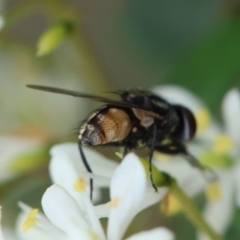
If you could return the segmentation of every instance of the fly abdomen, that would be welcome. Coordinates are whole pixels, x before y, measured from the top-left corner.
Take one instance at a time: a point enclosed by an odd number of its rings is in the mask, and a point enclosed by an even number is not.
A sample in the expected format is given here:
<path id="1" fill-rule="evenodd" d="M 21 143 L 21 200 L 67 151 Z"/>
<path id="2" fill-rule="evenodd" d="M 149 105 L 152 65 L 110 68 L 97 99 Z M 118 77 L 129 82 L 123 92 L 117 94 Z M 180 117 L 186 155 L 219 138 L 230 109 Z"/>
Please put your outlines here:
<path id="1" fill-rule="evenodd" d="M 131 120 L 128 114 L 122 109 L 110 107 L 111 108 L 103 109 L 96 113 L 91 115 L 87 121 L 83 124 L 80 130 L 79 138 L 82 144 L 88 146 L 95 145 L 99 145 L 114 142 L 120 141 L 127 137 L 130 132 L 132 128 Z"/>

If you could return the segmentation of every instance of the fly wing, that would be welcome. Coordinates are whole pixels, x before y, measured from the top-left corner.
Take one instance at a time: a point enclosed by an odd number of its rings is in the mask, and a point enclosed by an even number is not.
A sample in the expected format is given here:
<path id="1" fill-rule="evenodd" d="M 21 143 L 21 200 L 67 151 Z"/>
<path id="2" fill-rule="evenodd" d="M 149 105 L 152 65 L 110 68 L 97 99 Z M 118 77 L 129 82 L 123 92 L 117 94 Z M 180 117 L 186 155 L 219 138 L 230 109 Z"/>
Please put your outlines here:
<path id="1" fill-rule="evenodd" d="M 27 85 L 27 87 L 38 90 L 56 93 L 60 94 L 69 95 L 75 97 L 83 98 L 88 99 L 94 101 L 110 104 L 111 104 L 123 107 L 132 108 L 138 108 L 146 110 L 150 110 L 151 109 L 146 109 L 141 107 L 141 106 L 132 105 L 132 104 L 121 101 L 113 100 L 103 97 L 89 94 L 83 93 L 76 91 L 69 90 L 58 88 L 46 86 L 36 85 Z"/>

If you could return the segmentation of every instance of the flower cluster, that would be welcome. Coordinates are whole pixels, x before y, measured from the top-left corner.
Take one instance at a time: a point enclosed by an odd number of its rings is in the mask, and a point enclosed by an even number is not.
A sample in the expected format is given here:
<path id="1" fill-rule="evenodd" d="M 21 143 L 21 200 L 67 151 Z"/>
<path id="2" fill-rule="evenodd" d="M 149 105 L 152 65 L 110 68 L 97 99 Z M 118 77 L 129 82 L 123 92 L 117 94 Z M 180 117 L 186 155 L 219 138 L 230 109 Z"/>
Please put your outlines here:
<path id="1" fill-rule="evenodd" d="M 174 234 L 169 230 L 163 227 L 154 228 L 148 231 L 140 232 L 125 239 L 125 234 L 128 227 L 138 213 L 163 199 L 167 200 L 167 212 L 170 214 L 181 209 L 181 203 L 172 194 L 170 184 L 169 188 L 158 185 L 158 192 L 154 192 L 149 179 L 143 160 L 138 158 L 134 153 L 130 153 L 118 164 L 89 149 L 83 150 L 93 170 L 93 174 L 86 171 L 83 164 L 80 160 L 77 144 L 67 143 L 53 146 L 50 152 L 51 158 L 49 170 L 53 185 L 48 188 L 42 198 L 42 206 L 44 213 L 32 208 L 21 202 L 18 204 L 22 210 L 17 222 L 17 236 L 23 240 L 37 239 L 46 240 L 61 240 L 87 239 L 91 240 L 102 239 L 114 240 L 129 239 L 134 240 L 147 238 L 151 239 L 174 240 Z M 236 89 L 230 90 L 223 99 L 222 110 L 225 125 L 220 124 L 210 115 L 209 111 L 198 98 L 184 89 L 174 86 L 166 86 L 153 89 L 155 93 L 160 95 L 173 103 L 181 104 L 189 108 L 196 117 L 198 128 L 196 140 L 191 142 L 187 143 L 188 150 L 204 165 L 213 169 L 217 176 L 217 181 L 209 183 L 205 178 L 203 172 L 187 163 L 183 156 L 165 156 L 159 153 L 154 153 L 154 164 L 158 171 L 167 173 L 174 178 L 187 195 L 192 197 L 204 192 L 207 198 L 203 214 L 209 225 L 219 234 L 224 234 L 230 223 L 235 205 L 240 206 L 240 168 L 239 155 L 240 139 L 238 135 L 240 128 L 239 120 L 240 114 L 236 109 L 240 109 L 240 94 Z M 108 202 L 99 205 L 102 187 L 109 188 L 110 197 Z M 93 203 L 90 199 L 90 179 L 94 179 Z M 106 229 L 102 226 L 100 218 L 108 218 L 108 223 Z M 201 240 L 210 238 L 200 231 L 197 237 Z M 0 234 L 0 240 L 4 237 Z M 221 239 L 216 235 L 216 239 Z"/>
<path id="2" fill-rule="evenodd" d="M 22 210 L 21 214 L 18 221 L 18 233 L 21 239 L 90 239 L 102 239 L 121 240 L 127 228 L 138 212 L 151 205 L 161 200 L 167 192 L 167 188 L 159 188 L 158 194 L 154 192 L 147 177 L 145 169 L 141 162 L 135 154 L 131 153 L 126 156 L 119 166 L 114 166 L 115 164 L 99 157 L 96 153 L 89 151 L 87 155 L 92 161 L 96 160 L 100 167 L 95 169 L 95 175 L 90 175 L 84 171 L 79 161 L 78 149 L 76 144 L 63 144 L 54 147 L 51 152 L 52 156 L 50 167 L 50 174 L 54 184 L 45 191 L 42 200 L 42 205 L 45 215 L 38 212 L 38 209 L 33 209 L 22 203 L 19 204 Z M 98 186 L 106 186 L 110 183 L 110 202 L 102 205 L 93 206 L 89 198 L 89 178 L 92 177 Z M 174 239 L 173 234 L 167 229 L 160 227 L 152 230 L 139 233 L 127 238 L 130 239 L 144 239 L 148 237 L 151 239 L 163 239 L 170 240 Z M 108 217 L 108 224 L 106 236 L 99 220 L 100 217 Z M 108 170 L 115 168 L 113 173 Z M 107 177 L 111 176 L 111 180 Z"/>
<path id="3" fill-rule="evenodd" d="M 172 102 L 176 102 L 185 105 L 194 112 L 199 127 L 197 137 L 195 143 L 188 143 L 189 150 L 195 154 L 202 164 L 211 168 L 216 172 L 218 178 L 217 181 L 209 184 L 199 171 L 188 166 L 184 160 L 179 157 L 174 158 L 170 161 L 164 162 L 156 156 L 156 166 L 174 176 L 189 195 L 194 196 L 202 192 L 205 192 L 208 200 L 203 213 L 208 222 L 218 233 L 223 234 L 227 229 L 232 218 L 234 206 L 234 197 L 238 208 L 240 205 L 240 153 L 239 149 L 240 145 L 240 139 L 239 135 L 240 129 L 240 94 L 237 89 L 233 89 L 226 93 L 222 105 L 222 115 L 224 122 L 224 126 L 211 117 L 209 111 L 198 98 L 184 89 L 174 86 L 160 87 L 155 89 L 155 93 L 165 97 Z M 206 239 L 206 236 L 201 234 L 199 239 Z"/>

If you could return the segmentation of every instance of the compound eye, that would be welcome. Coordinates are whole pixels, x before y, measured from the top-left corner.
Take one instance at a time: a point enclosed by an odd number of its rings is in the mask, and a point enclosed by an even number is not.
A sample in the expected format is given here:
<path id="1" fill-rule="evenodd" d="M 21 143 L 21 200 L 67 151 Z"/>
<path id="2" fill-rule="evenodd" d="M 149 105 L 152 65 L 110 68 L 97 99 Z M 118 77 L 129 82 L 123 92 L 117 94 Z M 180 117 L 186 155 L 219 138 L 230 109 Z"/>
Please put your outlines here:
<path id="1" fill-rule="evenodd" d="M 188 109 L 184 107 L 180 106 L 175 106 L 175 108 L 177 111 L 180 118 L 180 123 L 179 127 L 178 132 L 179 137 L 183 140 L 189 140 L 194 137 L 195 134 L 197 129 L 197 126 L 195 118 L 192 112 Z"/>

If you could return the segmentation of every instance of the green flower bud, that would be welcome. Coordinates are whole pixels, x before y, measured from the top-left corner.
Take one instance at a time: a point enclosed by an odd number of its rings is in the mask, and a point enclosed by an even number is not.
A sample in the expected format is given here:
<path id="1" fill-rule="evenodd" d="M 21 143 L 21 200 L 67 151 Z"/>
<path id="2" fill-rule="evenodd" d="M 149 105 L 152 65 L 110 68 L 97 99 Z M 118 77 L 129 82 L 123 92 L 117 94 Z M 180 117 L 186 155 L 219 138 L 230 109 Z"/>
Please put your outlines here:
<path id="1" fill-rule="evenodd" d="M 53 26 L 43 33 L 43 34 L 40 38 L 37 44 L 37 56 L 41 56 L 46 55 L 50 53 L 56 49 L 62 42 L 64 38 L 70 34 L 73 30 L 73 26 L 72 23 L 68 22 L 65 21 Z"/>

